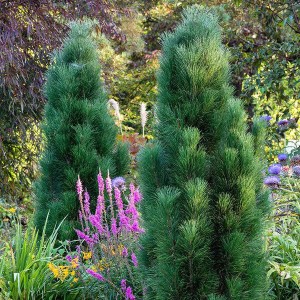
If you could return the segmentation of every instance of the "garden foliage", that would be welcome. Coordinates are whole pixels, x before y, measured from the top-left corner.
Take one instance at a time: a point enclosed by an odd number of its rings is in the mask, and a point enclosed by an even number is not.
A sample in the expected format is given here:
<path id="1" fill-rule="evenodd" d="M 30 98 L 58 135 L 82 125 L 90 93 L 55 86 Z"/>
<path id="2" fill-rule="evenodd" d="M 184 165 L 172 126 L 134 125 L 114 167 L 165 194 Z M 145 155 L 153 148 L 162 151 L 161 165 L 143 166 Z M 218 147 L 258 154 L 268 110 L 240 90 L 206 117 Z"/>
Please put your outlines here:
<path id="1" fill-rule="evenodd" d="M 52 67 L 48 70 L 45 92 L 48 101 L 45 111 L 45 118 L 43 128 L 46 140 L 45 151 L 41 161 L 41 174 L 35 186 L 36 207 L 35 224 L 40 230 L 43 226 L 46 214 L 50 211 L 47 233 L 51 233 L 55 225 L 66 217 L 59 231 L 59 239 L 70 239 L 77 225 L 79 205 L 74 184 L 79 176 L 94 198 L 98 195 L 98 187 L 92 180 L 96 175 L 99 168 L 105 172 L 109 171 L 112 176 L 122 175 L 126 173 L 129 160 L 126 144 L 116 143 L 117 128 L 107 109 L 107 96 L 100 81 L 100 69 L 96 49 L 89 35 L 90 23 L 84 23 L 78 24 L 74 23 L 68 38 L 65 41 L 63 49 L 54 56 Z"/>
<path id="2" fill-rule="evenodd" d="M 157 141 L 147 146 L 141 154 L 139 163 L 141 187 L 144 199 L 141 206 L 145 232 L 142 238 L 141 268 L 146 282 L 146 294 L 148 299 L 265 299 L 266 279 L 262 233 L 264 226 L 264 216 L 268 208 L 268 194 L 262 185 L 262 165 L 259 156 L 263 148 L 263 124 L 256 122 L 253 128 L 255 135 L 247 133 L 246 119 L 241 102 L 233 97 L 233 90 L 229 83 L 228 51 L 221 45 L 221 32 L 215 16 L 209 11 L 195 6 L 184 11 L 182 22 L 173 33 L 163 36 L 163 48 L 158 76 L 158 94 L 156 135 Z"/>
<path id="3" fill-rule="evenodd" d="M 0 276 L 0 299 L 12 300 L 17 299 L 31 300 L 40 299 L 77 299 L 79 288 L 73 285 L 70 279 L 64 282 L 60 281 L 54 281 L 48 268 L 50 260 L 58 265 L 60 260 L 57 256 L 59 249 L 55 246 L 58 228 L 55 228 L 48 239 L 45 234 L 45 229 L 47 224 L 47 220 L 41 234 L 39 234 L 35 228 L 29 227 L 24 233 L 20 224 L 16 225 L 16 232 L 9 242 L 6 242 L 5 247 L 1 249 Z"/>

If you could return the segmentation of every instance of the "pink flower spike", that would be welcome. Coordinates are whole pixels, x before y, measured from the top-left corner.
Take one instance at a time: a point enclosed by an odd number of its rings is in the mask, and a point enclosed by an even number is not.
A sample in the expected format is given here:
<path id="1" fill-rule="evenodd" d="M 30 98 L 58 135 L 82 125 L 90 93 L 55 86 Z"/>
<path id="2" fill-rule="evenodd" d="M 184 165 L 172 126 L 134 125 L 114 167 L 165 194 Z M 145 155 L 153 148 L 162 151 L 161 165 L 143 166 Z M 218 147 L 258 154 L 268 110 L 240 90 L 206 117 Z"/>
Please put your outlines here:
<path id="1" fill-rule="evenodd" d="M 83 189 L 82 183 L 79 176 L 78 174 L 78 179 L 76 185 L 77 191 L 77 193 L 80 197 L 81 193 L 82 195 Z"/>
<path id="2" fill-rule="evenodd" d="M 93 245 L 94 243 L 94 242 L 93 238 L 92 238 L 85 234 L 81 231 L 79 230 L 75 230 L 77 234 L 78 237 L 83 240 L 87 242 L 88 244 Z"/>
<path id="3" fill-rule="evenodd" d="M 93 235 L 92 233 L 92 237 L 95 243 L 98 243 L 99 241 L 99 237 L 98 233 L 94 233 Z"/>
<path id="4" fill-rule="evenodd" d="M 142 196 L 139 190 L 140 189 L 136 189 L 134 192 L 134 202 L 135 204 L 139 203 L 142 199 Z"/>
<path id="5" fill-rule="evenodd" d="M 119 212 L 120 223 L 120 227 L 125 229 L 128 232 L 132 231 L 131 230 L 130 224 L 129 222 L 129 218 L 127 216 L 126 217 L 124 213 Z"/>
<path id="6" fill-rule="evenodd" d="M 91 269 L 87 269 L 86 272 L 92 276 L 100 281 L 103 281 L 101 282 L 105 281 L 105 279 L 101 274 L 96 272 Z"/>
<path id="7" fill-rule="evenodd" d="M 99 172 L 99 174 L 97 176 L 98 186 L 99 190 L 99 194 L 102 194 L 103 195 L 104 190 L 105 186 L 104 188 L 104 182 L 101 172 Z"/>
<path id="8" fill-rule="evenodd" d="M 95 213 L 96 216 L 101 217 L 101 210 L 102 210 L 100 205 L 98 200 L 97 203 Z"/>
<path id="9" fill-rule="evenodd" d="M 133 224 L 131 226 L 132 231 L 136 233 L 143 233 L 144 231 L 143 229 L 139 227 L 138 220 L 134 220 Z"/>
<path id="10" fill-rule="evenodd" d="M 86 190 L 84 193 L 84 209 L 87 217 L 88 216 L 90 215 L 90 197 L 88 192 Z"/>
<path id="11" fill-rule="evenodd" d="M 135 187 L 133 183 L 131 181 L 129 188 L 130 188 L 130 192 L 133 194 L 135 190 Z"/>
<path id="12" fill-rule="evenodd" d="M 129 285 L 126 289 L 125 295 L 126 299 L 127 300 L 134 300 L 136 299 L 134 295 L 133 294 L 132 290 L 130 286 Z"/>
<path id="13" fill-rule="evenodd" d="M 89 217 L 89 221 L 91 225 L 95 227 L 100 235 L 102 235 L 105 231 L 102 225 L 101 219 L 100 219 L 98 215 L 90 215 Z"/>
<path id="14" fill-rule="evenodd" d="M 122 251 L 122 255 L 124 258 L 128 257 L 128 250 L 125 246 Z"/>
<path id="15" fill-rule="evenodd" d="M 125 212 L 126 212 L 127 215 L 131 214 L 133 219 L 138 219 L 138 217 L 139 215 L 134 203 L 132 202 L 131 202 Z"/>
<path id="16" fill-rule="evenodd" d="M 95 215 L 99 216 L 100 218 L 102 215 L 102 214 L 105 210 L 105 203 L 103 195 L 98 195 L 97 202 L 96 210 Z"/>
<path id="17" fill-rule="evenodd" d="M 122 199 L 120 190 L 117 188 L 114 189 L 115 200 L 119 211 L 123 211 L 123 201 Z"/>
<path id="18" fill-rule="evenodd" d="M 116 219 L 114 218 L 113 217 L 111 227 L 111 231 L 114 236 L 116 236 L 118 232 L 117 228 Z"/>
<path id="19" fill-rule="evenodd" d="M 126 279 L 122 279 L 121 282 L 121 289 L 125 294 L 126 288 Z"/>
<path id="20" fill-rule="evenodd" d="M 112 182 L 110 176 L 109 178 L 109 173 L 106 179 L 106 189 L 109 194 L 113 193 L 112 192 Z"/>
<path id="21" fill-rule="evenodd" d="M 135 267 L 139 266 L 138 265 L 137 257 L 136 256 L 134 252 L 132 252 L 131 257 L 132 262 Z"/>

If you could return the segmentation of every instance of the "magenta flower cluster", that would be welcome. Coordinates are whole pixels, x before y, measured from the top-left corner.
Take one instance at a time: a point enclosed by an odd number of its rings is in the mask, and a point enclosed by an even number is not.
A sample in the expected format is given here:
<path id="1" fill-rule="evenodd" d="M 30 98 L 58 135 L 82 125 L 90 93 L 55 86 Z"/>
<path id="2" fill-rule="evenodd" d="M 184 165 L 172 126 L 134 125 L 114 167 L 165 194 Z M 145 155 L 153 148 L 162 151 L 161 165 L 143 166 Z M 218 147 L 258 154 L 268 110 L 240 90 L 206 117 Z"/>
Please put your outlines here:
<path id="1" fill-rule="evenodd" d="M 91 269 L 87 269 L 87 270 L 86 272 L 92 276 L 100 281 L 105 281 L 104 277 L 99 273 L 96 272 Z"/>
<path id="2" fill-rule="evenodd" d="M 81 180 L 78 178 L 77 185 L 77 191 L 81 205 L 81 211 L 79 211 L 79 220 L 85 220 L 86 226 L 84 230 L 76 230 L 78 237 L 83 240 L 89 245 L 91 246 L 96 243 L 102 238 L 109 238 L 110 235 L 117 236 L 123 232 L 132 233 L 142 233 L 143 231 L 139 224 L 139 214 L 135 205 L 141 201 L 142 197 L 138 189 L 131 183 L 130 186 L 130 193 L 128 197 L 128 202 L 124 203 L 122 196 L 122 192 L 119 188 L 119 185 L 114 184 L 108 175 L 105 182 L 100 172 L 97 177 L 99 194 L 97 200 L 96 209 L 94 215 L 90 211 L 90 197 L 87 191 L 84 192 L 84 197 L 82 197 L 83 191 Z M 89 228 L 88 224 L 90 224 L 97 230 L 95 234 L 91 235 L 89 233 Z M 105 190 L 107 194 L 109 202 L 105 200 Z M 109 215 L 110 222 L 107 222 Z M 120 178 L 118 180 L 120 184 Z"/>
<path id="3" fill-rule="evenodd" d="M 128 300 L 134 300 L 136 299 L 134 295 L 131 287 L 129 286 L 127 286 L 126 279 L 122 279 L 121 282 L 121 289 L 125 295 L 125 299 Z"/>
<path id="4" fill-rule="evenodd" d="M 140 226 L 139 221 L 140 216 L 136 206 L 142 199 L 140 191 L 131 183 L 128 190 L 126 189 L 125 178 L 119 177 L 112 180 L 108 175 L 105 180 L 99 172 L 97 177 L 98 187 L 98 195 L 94 214 L 91 211 L 91 200 L 88 192 L 84 189 L 79 177 L 76 186 L 81 209 L 78 214 L 82 225 L 82 230 L 77 229 L 75 230 L 79 239 L 85 242 L 90 250 L 94 252 L 98 245 L 105 243 L 110 247 L 114 247 L 118 249 L 120 257 L 124 259 L 124 264 L 127 268 L 138 267 L 138 261 L 136 255 L 132 249 L 128 250 L 126 240 L 137 240 L 138 235 L 144 231 Z M 102 282 L 110 283 L 109 273 L 101 274 L 90 268 L 85 271 L 93 277 Z M 121 283 L 121 289 L 126 299 L 130 300 L 135 299 L 132 287 L 128 286 L 124 278 Z M 104 254 L 100 250 L 100 258 Z M 130 258 L 132 263 L 127 263 Z"/>

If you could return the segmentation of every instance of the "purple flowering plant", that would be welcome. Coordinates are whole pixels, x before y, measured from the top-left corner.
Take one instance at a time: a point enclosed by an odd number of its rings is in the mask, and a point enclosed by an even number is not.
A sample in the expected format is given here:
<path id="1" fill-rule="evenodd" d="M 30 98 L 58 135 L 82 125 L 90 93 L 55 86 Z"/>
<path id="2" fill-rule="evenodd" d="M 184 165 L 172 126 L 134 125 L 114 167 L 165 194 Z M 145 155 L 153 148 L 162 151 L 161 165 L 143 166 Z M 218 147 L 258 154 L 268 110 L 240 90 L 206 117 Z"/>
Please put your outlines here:
<path id="1" fill-rule="evenodd" d="M 291 194 L 289 193 L 294 193 L 294 188 L 297 190 L 300 186 L 300 155 L 294 155 L 289 159 L 287 154 L 283 153 L 279 153 L 277 157 L 279 162 L 273 164 L 269 166 L 268 171 L 268 175 L 264 179 L 264 185 L 272 190 L 271 198 L 275 204 L 277 200 L 284 198 L 282 195 Z M 291 209 L 290 200 L 286 202 Z"/>
<path id="2" fill-rule="evenodd" d="M 294 118 L 289 118 L 291 119 L 283 119 L 278 121 L 277 123 L 278 127 L 278 131 L 282 133 L 288 130 L 289 129 L 294 129 L 298 127 L 297 122 L 298 121 Z"/>
<path id="3" fill-rule="evenodd" d="M 283 299 L 291 299 L 296 295 L 300 287 L 299 275 L 300 251 L 299 239 L 300 223 L 300 156 L 296 155 L 289 158 L 286 154 L 281 153 L 278 156 L 279 163 L 269 166 L 269 175 L 264 180 L 264 184 L 271 190 L 270 199 L 272 203 L 272 211 L 270 215 L 270 226 L 267 233 L 267 245 L 270 255 L 269 257 L 268 274 L 274 294 L 283 295 Z"/>
<path id="4" fill-rule="evenodd" d="M 278 159 L 280 163 L 284 162 L 288 159 L 288 155 L 284 153 L 280 153 L 279 155 L 278 153 Z"/>
<path id="5" fill-rule="evenodd" d="M 91 200 L 87 191 L 85 190 L 79 177 L 76 184 L 78 197 L 80 204 L 79 219 L 81 223 L 81 229 L 75 229 L 80 243 L 77 247 L 78 269 L 81 275 L 81 279 L 89 284 L 92 280 L 103 295 L 106 294 L 107 298 L 120 299 L 141 299 L 141 282 L 137 271 L 138 261 L 136 254 L 138 250 L 138 238 L 144 232 L 140 225 L 140 215 L 138 211 L 138 206 L 142 198 L 141 193 L 132 182 L 127 189 L 125 178 L 119 177 L 112 180 L 108 175 L 105 180 L 100 172 L 97 177 L 98 187 L 98 196 L 96 200 L 96 207 L 94 212 L 91 211 Z"/>
<path id="6" fill-rule="evenodd" d="M 268 187 L 272 189 L 277 189 L 278 187 L 279 189 L 282 184 L 281 180 L 283 180 L 283 184 L 286 182 L 287 178 L 294 176 L 295 177 L 299 176 L 300 172 L 300 166 L 298 166 L 298 164 L 297 155 L 293 157 L 288 162 L 288 155 L 284 153 L 281 153 L 277 155 L 278 162 L 273 164 L 268 167 L 268 176 L 266 176 L 264 180 L 264 184 Z"/>
<path id="7" fill-rule="evenodd" d="M 276 176 L 269 176 L 264 179 L 264 184 L 267 186 L 271 188 L 277 188 L 280 184 L 280 178 Z"/>
<path id="8" fill-rule="evenodd" d="M 274 175 L 279 175 L 281 171 L 281 164 L 274 164 L 270 166 L 268 170 L 269 174 Z"/>
<path id="9" fill-rule="evenodd" d="M 299 177 L 300 175 L 300 166 L 298 165 L 297 165 L 292 168 L 293 172 L 293 175 Z"/>
<path id="10" fill-rule="evenodd" d="M 270 124 L 270 119 L 271 121 L 272 117 L 268 115 L 264 115 L 260 117 L 260 120 L 263 121 L 267 122 L 267 124 Z"/>
<path id="11" fill-rule="evenodd" d="M 298 126 L 299 117 L 293 117 L 288 115 L 284 116 L 281 116 L 282 119 L 277 118 L 280 116 L 276 115 L 271 116 L 267 114 L 259 116 L 259 120 L 266 125 L 265 128 L 267 134 L 266 141 L 266 148 L 265 148 L 268 160 L 271 161 L 275 160 L 277 154 L 285 149 L 289 149 L 293 148 L 294 153 L 290 153 L 293 155 L 300 151 L 300 147 L 297 143 L 300 139 L 299 130 L 297 130 Z M 278 157 L 280 162 L 284 162 L 288 159 L 288 155 L 284 153 L 280 153 Z M 268 113 L 275 113 L 270 111 Z"/>

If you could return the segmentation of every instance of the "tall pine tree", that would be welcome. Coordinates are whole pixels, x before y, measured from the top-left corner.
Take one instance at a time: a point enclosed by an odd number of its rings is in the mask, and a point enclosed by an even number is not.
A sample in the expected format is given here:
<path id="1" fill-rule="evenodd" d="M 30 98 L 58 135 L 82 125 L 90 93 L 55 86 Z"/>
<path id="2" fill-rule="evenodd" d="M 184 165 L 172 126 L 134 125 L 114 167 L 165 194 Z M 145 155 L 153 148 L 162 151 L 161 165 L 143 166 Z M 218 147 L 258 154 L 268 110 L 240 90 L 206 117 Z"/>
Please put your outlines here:
<path id="1" fill-rule="evenodd" d="M 209 11 L 195 6 L 183 12 L 183 20 L 173 33 L 167 34 L 163 37 L 163 48 L 158 76 L 159 91 L 157 109 L 156 141 L 144 149 L 139 158 L 140 180 L 144 199 L 142 203 L 142 214 L 146 231 L 142 240 L 141 267 L 145 279 L 148 299 L 232 299 L 241 300 L 264 299 L 266 284 L 262 234 L 264 225 L 264 216 L 267 210 L 268 196 L 262 185 L 262 168 L 259 156 L 262 148 L 263 124 L 254 123 L 255 134 L 247 133 L 246 119 L 241 102 L 233 97 L 233 88 L 229 85 L 230 75 L 228 61 L 229 53 L 222 45 L 221 33 L 216 17 Z"/>
<path id="2" fill-rule="evenodd" d="M 43 128 L 46 140 L 45 151 L 40 163 L 41 167 L 41 175 L 35 186 L 36 209 L 35 214 L 35 223 L 38 229 L 42 229 L 49 210 L 49 218 L 46 232 L 51 233 L 54 227 L 66 217 L 59 231 L 59 238 L 63 240 L 74 238 L 74 228 L 78 228 L 79 224 L 77 220 L 79 207 L 75 186 L 78 175 L 89 192 L 92 200 L 96 199 L 98 192 L 96 178 L 99 168 L 105 174 L 109 170 L 111 177 L 124 175 L 127 170 L 129 159 L 127 148 L 124 144 L 116 143 L 117 128 L 107 110 L 107 97 L 100 79 L 100 69 L 97 52 L 90 35 L 92 24 L 86 23 L 74 23 L 61 51 L 54 56 L 53 63 L 48 72 L 45 92 L 48 102 L 45 109 L 45 118 Z"/>

